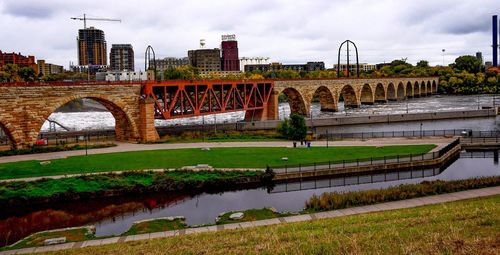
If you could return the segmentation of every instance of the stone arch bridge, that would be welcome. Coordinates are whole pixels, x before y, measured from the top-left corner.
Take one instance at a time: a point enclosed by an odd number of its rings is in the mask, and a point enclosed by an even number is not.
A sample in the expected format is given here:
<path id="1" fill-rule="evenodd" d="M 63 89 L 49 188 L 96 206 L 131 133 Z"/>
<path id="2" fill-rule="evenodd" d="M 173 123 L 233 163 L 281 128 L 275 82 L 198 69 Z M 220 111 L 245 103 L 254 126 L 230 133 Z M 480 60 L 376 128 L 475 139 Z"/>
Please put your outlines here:
<path id="1" fill-rule="evenodd" d="M 149 81 L 137 82 L 29 83 L 8 83 L 0 84 L 0 128 L 8 137 L 14 148 L 22 148 L 34 145 L 44 122 L 60 107 L 76 99 L 85 98 L 93 99 L 107 108 L 115 118 L 115 127 L 116 139 L 122 141 L 153 141 L 159 138 L 153 123 L 155 118 L 168 119 L 236 111 L 246 111 L 246 119 L 253 121 L 278 119 L 278 98 L 280 93 L 287 95 L 292 111 L 309 116 L 311 102 L 318 99 L 324 111 L 336 111 L 340 101 L 344 101 L 345 107 L 358 107 L 362 104 L 368 104 L 428 95 L 437 91 L 438 77 L 423 78 L 352 79 L 273 80 L 213 81 L 175 81 L 161 82 Z"/>

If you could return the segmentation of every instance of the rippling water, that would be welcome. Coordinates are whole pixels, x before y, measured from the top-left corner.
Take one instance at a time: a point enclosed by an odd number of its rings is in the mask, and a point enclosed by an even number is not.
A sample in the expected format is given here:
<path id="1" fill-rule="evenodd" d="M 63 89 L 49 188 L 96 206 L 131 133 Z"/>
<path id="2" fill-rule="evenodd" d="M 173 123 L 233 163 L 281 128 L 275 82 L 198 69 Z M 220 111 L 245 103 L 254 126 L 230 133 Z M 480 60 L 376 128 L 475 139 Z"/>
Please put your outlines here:
<path id="1" fill-rule="evenodd" d="M 345 109 L 342 102 L 339 103 L 339 112 L 321 112 L 319 103 L 312 103 L 312 118 L 325 118 L 346 115 L 354 116 L 359 115 L 380 115 L 408 113 L 417 113 L 441 111 L 450 111 L 473 110 L 483 106 L 493 106 L 494 100 L 492 95 L 468 96 L 442 96 L 437 95 L 427 97 L 411 99 L 405 101 L 395 102 L 389 102 L 384 104 L 364 105 L 356 109 Z M 49 118 L 57 121 L 63 125 L 74 130 L 114 128 L 114 118 L 110 112 L 54 112 Z M 232 123 L 244 120 L 244 112 L 235 112 L 233 113 L 214 114 L 201 117 L 192 117 L 179 119 L 165 120 L 156 120 L 154 125 L 159 126 L 181 125 L 209 123 Z M 290 114 L 290 108 L 288 103 L 279 103 L 279 118 L 282 119 Z M 43 132 L 49 130 L 49 123 L 45 122 L 42 128 Z"/>

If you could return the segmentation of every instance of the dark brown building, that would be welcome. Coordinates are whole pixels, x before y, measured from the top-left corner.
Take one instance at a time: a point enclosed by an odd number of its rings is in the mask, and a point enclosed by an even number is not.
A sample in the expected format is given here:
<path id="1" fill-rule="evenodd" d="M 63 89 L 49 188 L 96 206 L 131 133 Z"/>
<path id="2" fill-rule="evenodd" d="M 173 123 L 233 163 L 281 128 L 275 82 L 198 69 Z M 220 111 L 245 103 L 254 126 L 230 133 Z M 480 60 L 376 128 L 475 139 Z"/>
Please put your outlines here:
<path id="1" fill-rule="evenodd" d="M 134 52 L 133 48 L 131 44 L 113 44 L 110 51 L 110 69 L 114 71 L 134 71 L 135 67 L 134 66 Z"/>
<path id="2" fill-rule="evenodd" d="M 208 72 L 217 72 L 221 71 L 221 66 L 220 49 L 214 48 L 216 49 L 204 49 L 192 50 L 188 51 L 188 57 L 190 65 L 197 68 L 201 73 Z"/>
<path id="3" fill-rule="evenodd" d="M 30 67 L 38 73 L 38 69 L 37 65 L 35 61 L 35 57 L 33 56 L 24 56 L 20 54 L 22 53 L 17 53 L 11 52 L 13 53 L 8 53 L 0 51 L 0 68 L 5 65 L 8 64 L 14 64 L 20 67 Z"/>

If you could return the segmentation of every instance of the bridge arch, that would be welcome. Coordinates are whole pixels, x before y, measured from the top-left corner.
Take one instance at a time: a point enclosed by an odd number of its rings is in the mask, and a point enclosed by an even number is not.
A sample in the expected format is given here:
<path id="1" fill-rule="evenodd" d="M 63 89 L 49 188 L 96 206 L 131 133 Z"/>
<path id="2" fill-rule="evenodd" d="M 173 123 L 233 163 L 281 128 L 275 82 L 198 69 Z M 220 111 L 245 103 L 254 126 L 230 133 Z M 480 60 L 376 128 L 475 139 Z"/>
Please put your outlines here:
<path id="1" fill-rule="evenodd" d="M 418 81 L 416 81 L 414 85 L 413 94 L 414 97 L 419 97 L 420 95 L 420 89 Z"/>
<path id="2" fill-rule="evenodd" d="M 397 91 L 397 100 L 404 100 L 406 96 L 405 93 L 405 88 L 402 81 L 398 84 Z"/>
<path id="3" fill-rule="evenodd" d="M 432 91 L 433 93 L 437 93 L 437 84 L 435 80 L 432 82 Z"/>
<path id="4" fill-rule="evenodd" d="M 14 130 L 9 123 L 5 121 L 0 119 L 0 132 L 4 132 L 2 133 L 6 136 L 3 137 L 7 140 L 1 142 L 0 144 L 10 145 L 10 147 L 16 149 L 18 144 L 21 140 L 20 137 L 17 137 L 18 134 Z"/>
<path id="5" fill-rule="evenodd" d="M 308 113 L 303 97 L 299 91 L 293 88 L 288 87 L 290 88 L 286 88 L 280 92 L 281 95 L 281 93 L 285 94 L 288 99 L 288 101 L 290 108 L 291 113 L 297 113 L 307 117 Z"/>
<path id="6" fill-rule="evenodd" d="M 410 98 L 413 97 L 413 89 L 412 85 L 410 81 L 408 81 L 406 87 L 406 98 Z"/>
<path id="7" fill-rule="evenodd" d="M 426 96 L 427 92 L 426 94 L 426 88 L 425 81 L 422 81 L 420 87 L 420 95 L 425 96 Z"/>
<path id="8" fill-rule="evenodd" d="M 351 85 L 344 85 L 340 91 L 339 95 L 339 99 L 336 101 L 340 101 L 340 97 L 342 97 L 344 101 L 344 109 L 349 108 L 355 108 L 359 107 L 358 101 L 356 93 L 354 89 Z"/>
<path id="9" fill-rule="evenodd" d="M 49 117 L 53 113 L 62 106 L 79 99 L 91 99 L 103 105 L 113 116 L 115 120 L 115 139 L 119 141 L 136 141 L 140 139 L 138 128 L 138 126 L 133 116 L 128 111 L 128 106 L 124 104 L 111 99 L 107 95 L 95 94 L 90 94 L 78 95 L 79 94 L 62 98 L 47 106 L 44 110 L 41 118 L 37 119 L 35 124 L 34 136 L 31 140 L 36 140 L 44 123 Z"/>
<path id="10" fill-rule="evenodd" d="M 332 112 L 337 111 L 337 105 L 332 93 L 326 86 L 319 86 L 321 87 L 317 88 L 313 95 L 313 98 L 318 98 L 320 103 L 321 109 L 321 111 L 325 111 Z"/>
<path id="11" fill-rule="evenodd" d="M 433 90 L 432 92 L 432 86 L 430 81 L 427 81 L 427 88 L 426 92 L 427 90 L 427 94 L 432 94 Z"/>
<path id="12" fill-rule="evenodd" d="M 393 83 L 389 83 L 387 87 L 387 100 L 393 101 L 397 100 L 397 96 L 395 87 Z"/>
<path id="13" fill-rule="evenodd" d="M 360 100 L 361 104 L 374 104 L 374 97 L 371 86 L 368 84 L 364 84 L 361 91 Z"/>
<path id="14" fill-rule="evenodd" d="M 375 102 L 383 102 L 383 103 L 387 102 L 386 94 L 385 89 L 382 83 L 378 83 L 376 86 L 375 93 Z"/>

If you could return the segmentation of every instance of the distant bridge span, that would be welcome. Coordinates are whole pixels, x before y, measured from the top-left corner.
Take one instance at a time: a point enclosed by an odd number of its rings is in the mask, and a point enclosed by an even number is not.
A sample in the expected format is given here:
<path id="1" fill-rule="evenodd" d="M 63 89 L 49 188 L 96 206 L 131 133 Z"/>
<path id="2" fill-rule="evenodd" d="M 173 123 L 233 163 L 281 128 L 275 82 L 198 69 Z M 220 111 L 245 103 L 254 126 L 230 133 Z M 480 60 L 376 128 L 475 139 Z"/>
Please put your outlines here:
<path id="1" fill-rule="evenodd" d="M 278 119 L 278 96 L 282 93 L 287 96 L 292 111 L 309 117 L 312 98 L 319 100 L 323 111 L 337 111 L 339 101 L 344 100 L 345 107 L 358 107 L 362 104 L 370 104 L 423 96 L 437 92 L 437 88 L 439 81 L 437 77 L 417 78 L 338 79 L 264 80 L 216 80 L 212 81 L 196 80 L 178 80 L 162 82 L 152 81 L 108 82 L 65 82 L 43 83 L 0 83 L 0 127 L 5 133 L 15 148 L 31 147 L 35 143 L 43 124 L 53 112 L 62 106 L 76 99 L 85 98 L 96 100 L 107 108 L 114 115 L 116 138 L 121 141 L 153 141 L 159 138 L 154 125 L 154 119 L 168 119 L 238 111 L 246 111 L 245 118 L 252 121 Z"/>

